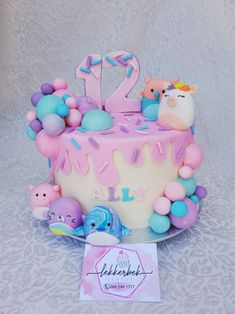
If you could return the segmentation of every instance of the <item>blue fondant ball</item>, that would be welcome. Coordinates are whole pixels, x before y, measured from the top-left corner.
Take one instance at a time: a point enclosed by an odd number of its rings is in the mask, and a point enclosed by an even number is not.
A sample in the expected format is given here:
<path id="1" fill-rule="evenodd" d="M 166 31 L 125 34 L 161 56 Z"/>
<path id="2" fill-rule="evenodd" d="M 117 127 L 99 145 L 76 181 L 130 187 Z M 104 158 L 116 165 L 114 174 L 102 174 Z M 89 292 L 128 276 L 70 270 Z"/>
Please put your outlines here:
<path id="1" fill-rule="evenodd" d="M 53 113 L 48 115 L 43 119 L 43 123 L 42 123 L 44 131 L 48 134 L 52 136 L 56 136 L 60 134 L 64 131 L 65 127 L 65 120 L 58 115 Z"/>
<path id="2" fill-rule="evenodd" d="M 170 227 L 170 220 L 168 216 L 166 215 L 160 215 L 156 213 L 153 213 L 151 217 L 149 222 L 150 224 L 151 229 L 155 232 L 160 234 L 168 231 Z"/>
<path id="3" fill-rule="evenodd" d="M 85 114 L 82 120 L 82 128 L 83 128 L 88 131 L 102 131 L 112 128 L 112 118 L 110 114 L 105 111 L 99 109 L 95 109 L 90 111 Z"/>
<path id="4" fill-rule="evenodd" d="M 56 110 L 57 106 L 62 105 L 64 105 L 64 103 L 62 99 L 58 96 L 54 95 L 49 95 L 42 97 L 38 102 L 36 108 L 36 113 L 39 120 L 43 121 L 44 118 L 49 114 L 56 113 Z"/>
<path id="5" fill-rule="evenodd" d="M 197 197 L 199 196 L 193 195 L 189 198 L 195 203 L 199 203 L 200 199 Z"/>
<path id="6" fill-rule="evenodd" d="M 29 125 L 26 129 L 26 133 L 28 137 L 32 140 L 35 140 L 37 134 Z"/>
<path id="7" fill-rule="evenodd" d="M 186 196 L 191 197 L 189 196 L 193 195 L 196 189 L 197 184 L 196 180 L 192 175 L 192 177 L 188 179 L 184 179 L 180 177 L 179 178 L 178 177 L 176 181 L 180 183 L 184 187 L 186 192 Z"/>
<path id="8" fill-rule="evenodd" d="M 65 104 L 61 104 L 57 106 L 56 109 L 56 114 L 57 114 L 62 117 L 65 117 L 69 115 L 69 111 L 70 111 L 69 107 Z"/>
<path id="9" fill-rule="evenodd" d="M 170 210 L 172 215 L 176 217 L 183 217 L 187 214 L 188 210 L 188 208 L 185 202 L 183 201 L 175 201 L 171 206 Z"/>

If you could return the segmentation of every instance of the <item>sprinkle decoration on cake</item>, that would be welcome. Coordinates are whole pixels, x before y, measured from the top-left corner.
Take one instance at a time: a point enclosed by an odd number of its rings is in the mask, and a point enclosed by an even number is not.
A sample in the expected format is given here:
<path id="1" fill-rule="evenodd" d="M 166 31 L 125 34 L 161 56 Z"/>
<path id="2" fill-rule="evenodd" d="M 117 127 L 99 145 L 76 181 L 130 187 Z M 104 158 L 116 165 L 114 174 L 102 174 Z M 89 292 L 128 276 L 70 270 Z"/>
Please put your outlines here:
<path id="1" fill-rule="evenodd" d="M 84 95 L 79 95 L 69 89 L 65 79 L 59 77 L 50 83 L 43 83 L 39 91 L 35 92 L 30 99 L 34 109 L 27 113 L 26 118 L 28 122 L 26 133 L 29 138 L 35 141 L 37 150 L 48 159 L 48 166 L 50 170 L 51 182 L 30 187 L 30 205 L 35 218 L 48 221 L 49 229 L 53 232 L 60 235 L 86 238 L 89 243 L 99 245 L 109 245 L 117 243 L 123 238 L 130 236 L 133 228 L 151 228 L 153 232 L 164 234 L 173 226 L 180 229 L 190 228 L 197 221 L 200 202 L 207 194 L 206 188 L 198 184 L 193 173 L 203 162 L 203 152 L 199 145 L 195 143 L 195 107 L 193 95 L 198 86 L 185 84 L 178 79 L 154 79 L 145 77 L 145 87 L 138 93 L 136 98 L 130 98 L 128 95 L 139 79 L 139 62 L 133 54 L 125 51 L 115 51 L 105 55 L 89 54 L 76 69 L 76 78 L 83 79 L 85 87 Z M 101 84 L 102 70 L 120 66 L 125 73 L 123 80 L 116 90 L 107 99 L 102 99 Z"/>

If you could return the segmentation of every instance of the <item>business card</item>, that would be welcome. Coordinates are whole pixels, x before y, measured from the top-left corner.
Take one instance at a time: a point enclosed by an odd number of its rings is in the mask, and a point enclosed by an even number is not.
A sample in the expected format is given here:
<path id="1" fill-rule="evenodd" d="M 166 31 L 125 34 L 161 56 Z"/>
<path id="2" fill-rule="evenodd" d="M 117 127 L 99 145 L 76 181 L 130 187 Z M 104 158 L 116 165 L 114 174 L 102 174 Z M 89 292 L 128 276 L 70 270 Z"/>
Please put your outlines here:
<path id="1" fill-rule="evenodd" d="M 152 244 L 120 244 L 109 247 L 94 246 L 86 244 L 85 248 L 80 293 L 80 300 L 92 300 L 101 301 L 105 300 L 114 301 L 132 301 L 155 302 L 160 302 L 160 290 L 158 268 L 157 247 L 156 243 Z"/>

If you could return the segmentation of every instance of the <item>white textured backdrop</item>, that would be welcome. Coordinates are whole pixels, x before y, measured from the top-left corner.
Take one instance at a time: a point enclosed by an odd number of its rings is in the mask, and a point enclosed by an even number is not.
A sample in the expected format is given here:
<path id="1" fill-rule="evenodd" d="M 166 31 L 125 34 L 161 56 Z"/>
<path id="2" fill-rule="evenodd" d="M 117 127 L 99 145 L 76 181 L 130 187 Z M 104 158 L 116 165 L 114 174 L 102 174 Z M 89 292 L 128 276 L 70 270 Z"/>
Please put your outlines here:
<path id="1" fill-rule="evenodd" d="M 18 0 L 0 0 L 0 160 L 1 164 L 0 199 L 0 309 L 4 314 L 29 313 L 122 313 L 198 313 L 234 313 L 235 259 L 234 168 L 235 150 L 234 131 L 235 99 L 234 95 L 235 67 L 235 0 L 190 0 L 140 0 L 130 1 L 86 0 L 48 1 Z M 57 76 L 64 76 L 78 93 L 82 93 L 82 83 L 74 79 L 75 68 L 88 53 L 103 53 L 120 49 L 134 52 L 141 62 L 141 78 L 135 90 L 143 86 L 143 76 L 174 78 L 178 76 L 187 83 L 196 83 L 200 86 L 195 98 L 197 104 L 198 132 L 197 139 L 204 149 L 206 157 L 204 164 L 198 172 L 197 179 L 208 187 L 209 195 L 201 212 L 199 222 L 192 228 L 176 238 L 159 245 L 159 262 L 162 297 L 162 304 L 92 303 L 78 301 L 83 249 L 75 241 L 57 237 L 50 233 L 42 223 L 33 222 L 27 203 L 27 184 L 39 183 L 48 179 L 48 171 L 45 160 L 38 155 L 33 144 L 24 136 L 25 114 L 30 108 L 30 96 L 44 82 L 49 82 Z M 104 74 L 104 94 L 111 90 L 121 78 L 120 73 L 114 72 Z"/>

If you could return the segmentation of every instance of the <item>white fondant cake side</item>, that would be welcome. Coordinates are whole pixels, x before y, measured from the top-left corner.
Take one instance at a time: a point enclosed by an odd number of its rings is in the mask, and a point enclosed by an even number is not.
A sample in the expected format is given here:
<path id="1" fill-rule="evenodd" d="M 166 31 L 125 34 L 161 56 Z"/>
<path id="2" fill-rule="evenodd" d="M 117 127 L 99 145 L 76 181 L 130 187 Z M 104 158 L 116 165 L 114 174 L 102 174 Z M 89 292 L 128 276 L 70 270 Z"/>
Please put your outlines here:
<path id="1" fill-rule="evenodd" d="M 147 143 L 142 150 L 145 161 L 142 166 L 136 166 L 129 164 L 120 152 L 116 150 L 113 154 L 113 160 L 119 176 L 119 184 L 109 188 L 103 186 L 98 182 L 94 173 L 90 156 L 88 155 L 89 170 L 85 176 L 80 176 L 74 168 L 68 175 L 64 174 L 61 170 L 55 172 L 55 182 L 60 185 L 63 196 L 72 196 L 79 200 L 86 211 L 96 206 L 101 204 L 109 206 L 119 215 L 121 222 L 129 228 L 143 228 L 149 226 L 149 219 L 153 211 L 153 203 L 162 193 L 167 183 L 175 181 L 178 175 L 178 170 L 180 165 L 176 166 L 172 161 L 172 148 L 170 143 L 168 146 L 166 159 L 162 163 L 157 163 L 152 160 L 150 151 L 150 147 Z"/>

